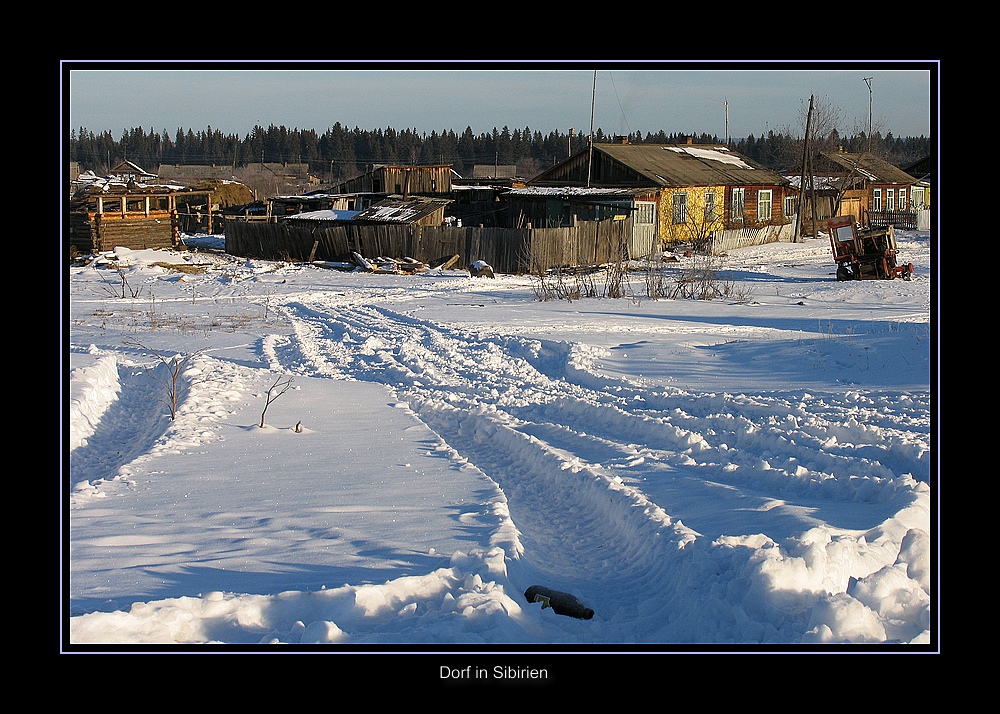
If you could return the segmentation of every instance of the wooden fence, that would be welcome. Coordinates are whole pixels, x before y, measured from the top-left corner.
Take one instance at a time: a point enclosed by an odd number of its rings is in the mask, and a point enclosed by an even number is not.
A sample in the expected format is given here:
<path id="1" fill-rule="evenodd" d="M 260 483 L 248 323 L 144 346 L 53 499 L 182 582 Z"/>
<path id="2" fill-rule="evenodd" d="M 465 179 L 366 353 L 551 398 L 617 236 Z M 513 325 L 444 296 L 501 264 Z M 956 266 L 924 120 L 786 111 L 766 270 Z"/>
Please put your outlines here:
<path id="1" fill-rule="evenodd" d="M 751 227 L 712 232 L 707 252 L 711 255 L 720 255 L 728 251 L 750 246 L 782 241 L 791 242 L 794 238 L 794 229 L 795 221 L 793 216 L 793 222 L 777 226 L 770 226 Z"/>
<path id="2" fill-rule="evenodd" d="M 225 231 L 225 249 L 228 254 L 249 258 L 303 262 L 320 261 L 348 261 L 353 251 L 367 258 L 412 258 L 433 266 L 459 255 L 458 265 L 467 266 L 478 260 L 485 261 L 498 273 L 522 274 L 555 267 L 603 264 L 625 254 L 625 237 L 631 229 L 630 221 L 582 222 L 570 228 L 519 229 L 378 224 L 343 224 L 309 227 L 279 223 L 266 223 L 227 220 Z"/>

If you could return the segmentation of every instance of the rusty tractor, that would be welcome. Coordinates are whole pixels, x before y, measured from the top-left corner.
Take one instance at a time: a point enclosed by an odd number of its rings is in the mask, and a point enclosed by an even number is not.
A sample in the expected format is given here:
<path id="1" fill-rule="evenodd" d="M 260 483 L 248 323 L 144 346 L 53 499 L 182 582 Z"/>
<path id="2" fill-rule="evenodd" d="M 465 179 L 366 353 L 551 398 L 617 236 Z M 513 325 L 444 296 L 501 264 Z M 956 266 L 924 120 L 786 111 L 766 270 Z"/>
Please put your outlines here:
<path id="1" fill-rule="evenodd" d="M 892 225 L 882 228 L 874 228 L 862 225 L 856 222 L 853 216 L 839 216 L 827 220 L 834 259 L 838 266 L 836 273 L 837 281 L 872 279 L 893 279 L 898 277 L 907 280 L 911 278 L 914 269 L 912 263 L 897 266 L 897 255 L 894 229 Z"/>

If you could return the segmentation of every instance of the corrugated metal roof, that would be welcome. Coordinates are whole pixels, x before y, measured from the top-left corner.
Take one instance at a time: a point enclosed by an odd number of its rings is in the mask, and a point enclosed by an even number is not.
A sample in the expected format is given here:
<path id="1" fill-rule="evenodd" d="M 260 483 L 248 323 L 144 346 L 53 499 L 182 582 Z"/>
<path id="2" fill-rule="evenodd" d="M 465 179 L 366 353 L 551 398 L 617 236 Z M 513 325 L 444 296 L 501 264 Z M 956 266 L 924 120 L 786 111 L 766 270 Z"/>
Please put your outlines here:
<path id="1" fill-rule="evenodd" d="M 400 196 L 391 196 L 354 215 L 355 220 L 364 220 L 394 223 L 411 223 L 431 214 L 436 210 L 451 203 L 451 199 L 440 199 L 417 196 L 409 197 L 404 199 Z"/>
<path id="2" fill-rule="evenodd" d="M 319 221 L 341 221 L 353 219 L 359 212 L 348 210 L 322 209 L 321 210 L 309 211 L 284 217 L 283 220 L 287 222 L 296 220 Z"/>

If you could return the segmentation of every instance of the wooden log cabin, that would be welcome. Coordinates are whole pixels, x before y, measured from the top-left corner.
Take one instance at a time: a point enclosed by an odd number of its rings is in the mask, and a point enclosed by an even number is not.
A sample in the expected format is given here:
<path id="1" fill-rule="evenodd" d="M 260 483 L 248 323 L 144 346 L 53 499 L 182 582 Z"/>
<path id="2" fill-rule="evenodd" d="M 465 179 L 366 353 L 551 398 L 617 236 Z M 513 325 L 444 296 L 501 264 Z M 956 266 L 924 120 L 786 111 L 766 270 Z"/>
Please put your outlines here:
<path id="1" fill-rule="evenodd" d="M 110 251 L 119 246 L 135 250 L 144 249 L 176 249 L 180 247 L 180 235 L 183 219 L 195 211 L 207 213 L 208 231 L 211 232 L 212 212 L 212 191 L 181 191 L 160 189 L 128 189 L 121 191 L 88 193 L 83 191 L 71 200 L 69 226 L 69 252 L 86 254 Z"/>

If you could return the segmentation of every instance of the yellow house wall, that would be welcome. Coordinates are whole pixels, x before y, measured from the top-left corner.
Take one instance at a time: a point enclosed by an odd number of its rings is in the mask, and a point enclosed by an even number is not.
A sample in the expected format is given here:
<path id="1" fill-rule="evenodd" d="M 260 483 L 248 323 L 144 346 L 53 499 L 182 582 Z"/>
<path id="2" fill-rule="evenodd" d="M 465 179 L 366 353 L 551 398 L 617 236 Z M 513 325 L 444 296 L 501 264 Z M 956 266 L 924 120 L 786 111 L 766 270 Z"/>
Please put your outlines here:
<path id="1" fill-rule="evenodd" d="M 724 186 L 714 186 L 710 187 L 688 187 L 681 189 L 665 189 L 660 193 L 659 220 L 660 235 L 663 242 L 689 242 L 704 239 L 712 231 L 724 229 L 726 191 Z M 675 193 L 687 194 L 687 220 L 682 224 L 673 224 L 673 197 Z M 710 221 L 703 219 L 707 193 L 715 193 L 715 219 Z"/>

